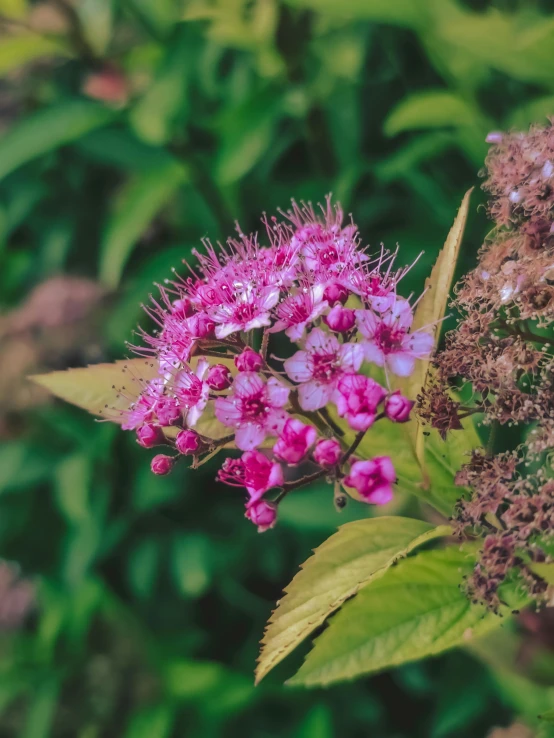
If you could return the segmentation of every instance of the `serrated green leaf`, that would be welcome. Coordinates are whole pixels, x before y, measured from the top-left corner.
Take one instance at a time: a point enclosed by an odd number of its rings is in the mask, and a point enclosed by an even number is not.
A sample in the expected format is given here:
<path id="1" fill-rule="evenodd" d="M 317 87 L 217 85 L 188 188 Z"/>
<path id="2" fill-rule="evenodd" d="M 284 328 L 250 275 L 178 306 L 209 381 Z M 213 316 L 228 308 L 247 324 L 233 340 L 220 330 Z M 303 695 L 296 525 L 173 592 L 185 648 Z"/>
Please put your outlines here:
<path id="1" fill-rule="evenodd" d="M 375 578 L 381 575 L 397 560 L 428 540 L 449 534 L 450 529 L 447 525 L 435 528 L 422 521 L 399 517 L 382 517 L 352 522 L 340 527 L 337 533 L 326 540 L 305 563 L 302 568 L 285 590 L 286 594 L 279 603 L 270 620 L 262 641 L 262 648 L 256 673 L 257 683 L 347 599 Z"/>
<path id="2" fill-rule="evenodd" d="M 35 158 L 77 139 L 96 128 L 103 127 L 115 114 L 100 105 L 82 100 L 71 100 L 62 102 L 27 117 L 14 126 L 0 141 L 0 180 L 19 167 Z"/>
<path id="3" fill-rule="evenodd" d="M 109 287 L 114 288 L 119 284 L 125 264 L 138 240 L 157 213 L 165 205 L 176 190 L 186 180 L 187 174 L 185 168 L 171 161 L 165 165 L 143 174 L 138 174 L 129 181 L 121 193 L 114 212 L 108 223 L 101 248 L 99 274 L 101 281 Z"/>
<path id="4" fill-rule="evenodd" d="M 404 560 L 362 589 L 355 598 L 347 602 L 318 639 L 298 673 L 289 683 L 293 685 L 322 686 L 400 665 L 404 663 L 435 655 L 468 642 L 499 626 L 502 619 L 482 606 L 472 604 L 461 589 L 463 575 L 469 573 L 475 561 L 475 547 L 452 548 L 423 552 Z"/>

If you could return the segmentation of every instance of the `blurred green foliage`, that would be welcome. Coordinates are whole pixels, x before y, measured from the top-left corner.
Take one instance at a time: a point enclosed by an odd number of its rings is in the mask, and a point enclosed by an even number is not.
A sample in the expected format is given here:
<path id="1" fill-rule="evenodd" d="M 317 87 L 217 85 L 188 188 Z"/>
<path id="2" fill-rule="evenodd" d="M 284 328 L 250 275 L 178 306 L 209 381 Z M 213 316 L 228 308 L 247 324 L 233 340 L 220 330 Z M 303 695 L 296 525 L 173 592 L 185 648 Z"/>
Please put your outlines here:
<path id="1" fill-rule="evenodd" d="M 256 228 L 261 213 L 285 206 L 290 198 L 320 200 L 330 190 L 353 215 L 368 243 L 401 244 L 400 261 L 407 263 L 426 251 L 406 279 L 405 290 L 419 289 L 443 241 L 464 191 L 475 183 L 486 152 L 487 131 L 541 122 L 554 113 L 554 3 L 546 0 L 143 0 L 0 0 L 0 269 L 2 373 L 18 366 L 17 347 L 5 336 L 11 309 L 24 304 L 29 290 L 54 275 L 73 274 L 99 281 L 109 295 L 92 359 L 119 359 L 150 291 L 205 236 L 224 240 L 238 219 L 244 231 Z M 14 403 L 15 386 L 23 384 L 24 367 L 0 385 L 0 556 L 16 561 L 39 582 L 39 610 L 20 634 L 3 636 L 0 645 L 0 736 L 30 738 L 294 737 L 315 738 L 481 736 L 521 714 L 531 721 L 554 704 L 552 690 L 536 686 L 491 656 L 458 653 L 324 691 L 292 690 L 280 685 L 295 670 L 286 662 L 261 686 L 254 689 L 252 674 L 264 621 L 300 562 L 342 522 L 368 513 L 353 505 L 338 519 L 330 495 L 311 489 L 286 502 L 278 529 L 260 537 L 242 517 L 241 497 L 215 483 L 210 463 L 194 473 L 180 468 L 168 479 L 151 476 L 148 455 L 115 427 L 95 423 L 87 414 L 62 404 Z M 90 360 L 90 346 L 75 342 L 61 353 L 51 346 L 52 325 L 33 369 L 61 368 Z M 483 211 L 472 215 L 459 270 L 470 268 L 488 227 Z"/>

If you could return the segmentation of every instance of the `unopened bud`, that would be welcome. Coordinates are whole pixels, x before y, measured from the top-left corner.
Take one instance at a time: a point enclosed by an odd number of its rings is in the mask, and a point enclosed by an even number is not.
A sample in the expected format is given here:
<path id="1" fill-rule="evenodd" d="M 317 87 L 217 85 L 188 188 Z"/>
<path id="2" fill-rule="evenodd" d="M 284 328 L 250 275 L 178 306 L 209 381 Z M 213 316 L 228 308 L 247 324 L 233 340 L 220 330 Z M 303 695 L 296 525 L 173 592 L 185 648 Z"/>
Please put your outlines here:
<path id="1" fill-rule="evenodd" d="M 202 444 L 198 433 L 192 430 L 182 430 L 177 435 L 175 439 L 175 444 L 177 449 L 181 454 L 188 455 L 193 455 L 198 452 Z"/>
<path id="2" fill-rule="evenodd" d="M 151 448 L 157 445 L 163 444 L 165 440 L 165 437 L 160 427 L 152 424 L 145 424 L 137 429 L 136 436 L 137 434 L 137 443 L 145 448 Z"/>
<path id="3" fill-rule="evenodd" d="M 356 320 L 354 311 L 350 309 L 342 307 L 341 305 L 337 305 L 332 308 L 328 315 L 323 318 L 324 321 L 332 331 L 340 333 L 346 333 L 354 327 Z"/>
<path id="4" fill-rule="evenodd" d="M 234 362 L 238 370 L 243 372 L 250 371 L 254 372 L 259 371 L 263 364 L 263 360 L 260 354 L 247 347 L 241 354 L 235 357 Z"/>
<path id="5" fill-rule="evenodd" d="M 219 391 L 227 389 L 231 386 L 233 379 L 229 368 L 222 364 L 217 364 L 210 367 L 207 376 L 206 381 L 209 387 L 214 390 Z"/>
<path id="6" fill-rule="evenodd" d="M 152 459 L 151 466 L 151 470 L 154 474 L 159 475 L 166 475 L 170 473 L 175 462 L 175 458 L 162 454 L 158 454 Z"/>
<path id="7" fill-rule="evenodd" d="M 332 283 L 325 288 L 323 299 L 332 307 L 339 303 L 343 305 L 347 302 L 349 295 L 349 290 L 340 283 Z"/>
<path id="8" fill-rule="evenodd" d="M 387 397 L 385 401 L 385 415 L 391 420 L 395 422 L 403 423 L 408 421 L 410 417 L 410 413 L 413 406 L 415 403 L 404 396 L 397 390 Z"/>

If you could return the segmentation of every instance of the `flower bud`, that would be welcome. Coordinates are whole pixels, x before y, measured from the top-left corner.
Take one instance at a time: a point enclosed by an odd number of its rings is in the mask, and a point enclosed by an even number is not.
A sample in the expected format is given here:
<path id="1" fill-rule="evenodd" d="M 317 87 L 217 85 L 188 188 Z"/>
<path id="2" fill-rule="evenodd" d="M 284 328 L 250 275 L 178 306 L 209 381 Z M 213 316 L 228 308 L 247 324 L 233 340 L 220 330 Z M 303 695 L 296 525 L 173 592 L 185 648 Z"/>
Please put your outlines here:
<path id="1" fill-rule="evenodd" d="M 329 468 L 337 465 L 341 459 L 342 453 L 340 443 L 334 439 L 325 439 L 318 442 L 313 452 L 314 461 L 322 467 Z"/>
<path id="2" fill-rule="evenodd" d="M 382 505 L 390 502 L 393 496 L 392 483 L 396 482 L 396 474 L 391 459 L 385 456 L 365 461 L 356 461 L 352 466 L 349 475 L 344 478 L 344 484 L 357 490 L 361 497 L 370 504 Z"/>
<path id="3" fill-rule="evenodd" d="M 486 143 L 495 144 L 500 144 L 504 138 L 504 134 L 500 132 L 494 131 L 493 131 L 488 134 L 487 133 L 486 140 L 485 138 Z"/>
<path id="4" fill-rule="evenodd" d="M 245 517 L 253 522 L 258 528 L 258 532 L 263 532 L 271 528 L 276 524 L 277 516 L 277 510 L 276 505 L 267 502 L 263 500 L 258 500 L 247 507 Z"/>
<path id="5" fill-rule="evenodd" d="M 170 473 L 175 462 L 175 460 L 173 457 L 162 454 L 158 454 L 152 459 L 151 464 L 151 469 L 154 474 L 159 475 L 166 475 Z"/>
<path id="6" fill-rule="evenodd" d="M 247 347 L 241 354 L 235 357 L 234 362 L 238 370 L 242 372 L 252 371 L 253 372 L 259 371 L 263 364 L 263 360 L 260 354 Z"/>
<path id="7" fill-rule="evenodd" d="M 408 421 L 410 417 L 410 413 L 413 406 L 414 402 L 402 395 L 398 389 L 385 399 L 385 415 L 391 420 L 395 422 L 403 423 Z"/>
<path id="8" fill-rule="evenodd" d="M 177 449 L 181 454 L 188 455 L 193 455 L 201 448 L 201 441 L 198 433 L 192 430 L 181 430 L 177 435 L 175 439 L 175 444 Z"/>
<path id="9" fill-rule="evenodd" d="M 120 105 L 124 105 L 128 98 L 129 92 L 127 80 L 121 71 L 106 64 L 103 68 L 88 75 L 83 85 L 83 90 L 84 94 L 91 98 L 101 101 L 108 104 Z"/>
<path id="10" fill-rule="evenodd" d="M 141 426 L 137 430 L 137 443 L 145 448 L 150 448 L 164 443 L 165 438 L 161 428 L 152 424 L 146 424 Z"/>
<path id="11" fill-rule="evenodd" d="M 326 287 L 323 295 L 323 299 L 328 302 L 329 305 L 333 307 L 338 303 L 344 305 L 348 299 L 349 294 L 349 290 L 340 283 L 332 283 Z"/>
<path id="12" fill-rule="evenodd" d="M 195 338 L 206 338 L 212 336 L 215 330 L 215 322 L 205 313 L 201 312 L 193 315 L 188 319 L 187 323 L 191 336 Z"/>
<path id="13" fill-rule="evenodd" d="M 324 321 L 332 331 L 340 333 L 346 333 L 354 327 L 356 320 L 354 311 L 350 309 L 342 307 L 341 305 L 337 305 L 332 308 L 328 315 L 323 318 Z"/>
<path id="14" fill-rule="evenodd" d="M 222 364 L 217 364 L 210 367 L 207 375 L 206 382 L 212 390 L 221 391 L 229 388 L 232 383 L 232 375 L 228 367 Z"/>

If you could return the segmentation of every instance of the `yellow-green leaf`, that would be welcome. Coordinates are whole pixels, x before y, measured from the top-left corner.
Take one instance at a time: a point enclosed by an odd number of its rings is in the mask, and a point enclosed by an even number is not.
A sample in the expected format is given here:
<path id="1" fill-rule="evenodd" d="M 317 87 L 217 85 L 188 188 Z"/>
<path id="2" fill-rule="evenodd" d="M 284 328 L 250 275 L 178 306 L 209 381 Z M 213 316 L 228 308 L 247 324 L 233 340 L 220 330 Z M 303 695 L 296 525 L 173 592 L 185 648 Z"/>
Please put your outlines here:
<path id="1" fill-rule="evenodd" d="M 150 362 L 144 359 L 133 359 L 128 361 L 119 361 L 112 364 L 98 364 L 83 368 L 72 369 L 31 376 L 30 379 L 46 389 L 56 396 L 93 414 L 103 416 L 119 423 L 119 412 L 128 407 L 141 391 L 141 380 L 148 380 L 156 375 L 156 367 Z"/>
<path id="2" fill-rule="evenodd" d="M 397 560 L 428 540 L 450 534 L 448 525 L 435 528 L 422 521 L 399 517 L 383 517 L 357 521 L 343 525 L 315 551 L 285 590 L 286 594 L 279 603 L 268 624 L 263 640 L 256 675 L 257 683 L 349 597 L 380 575 Z"/>
<path id="3" fill-rule="evenodd" d="M 542 579 L 550 585 L 554 585 L 554 563 L 547 563 L 539 562 L 537 563 L 532 563 L 528 565 L 530 569 Z"/>
<path id="4" fill-rule="evenodd" d="M 462 645 L 500 626 L 504 620 L 481 605 L 474 605 L 462 590 L 462 576 L 470 572 L 475 560 L 475 545 L 461 547 L 455 546 L 444 549 L 422 552 L 401 562 L 367 585 L 351 600 L 347 602 L 318 639 L 298 673 L 289 683 L 304 686 L 323 686 L 438 654 L 447 649 Z"/>
<path id="5" fill-rule="evenodd" d="M 4 75 L 9 72 L 17 68 L 42 57 L 63 55 L 64 56 L 70 56 L 71 54 L 67 48 L 62 42 L 34 34 L 27 33 L 19 35 L 7 36 L 3 37 L 0 46 L 0 75 Z"/>

